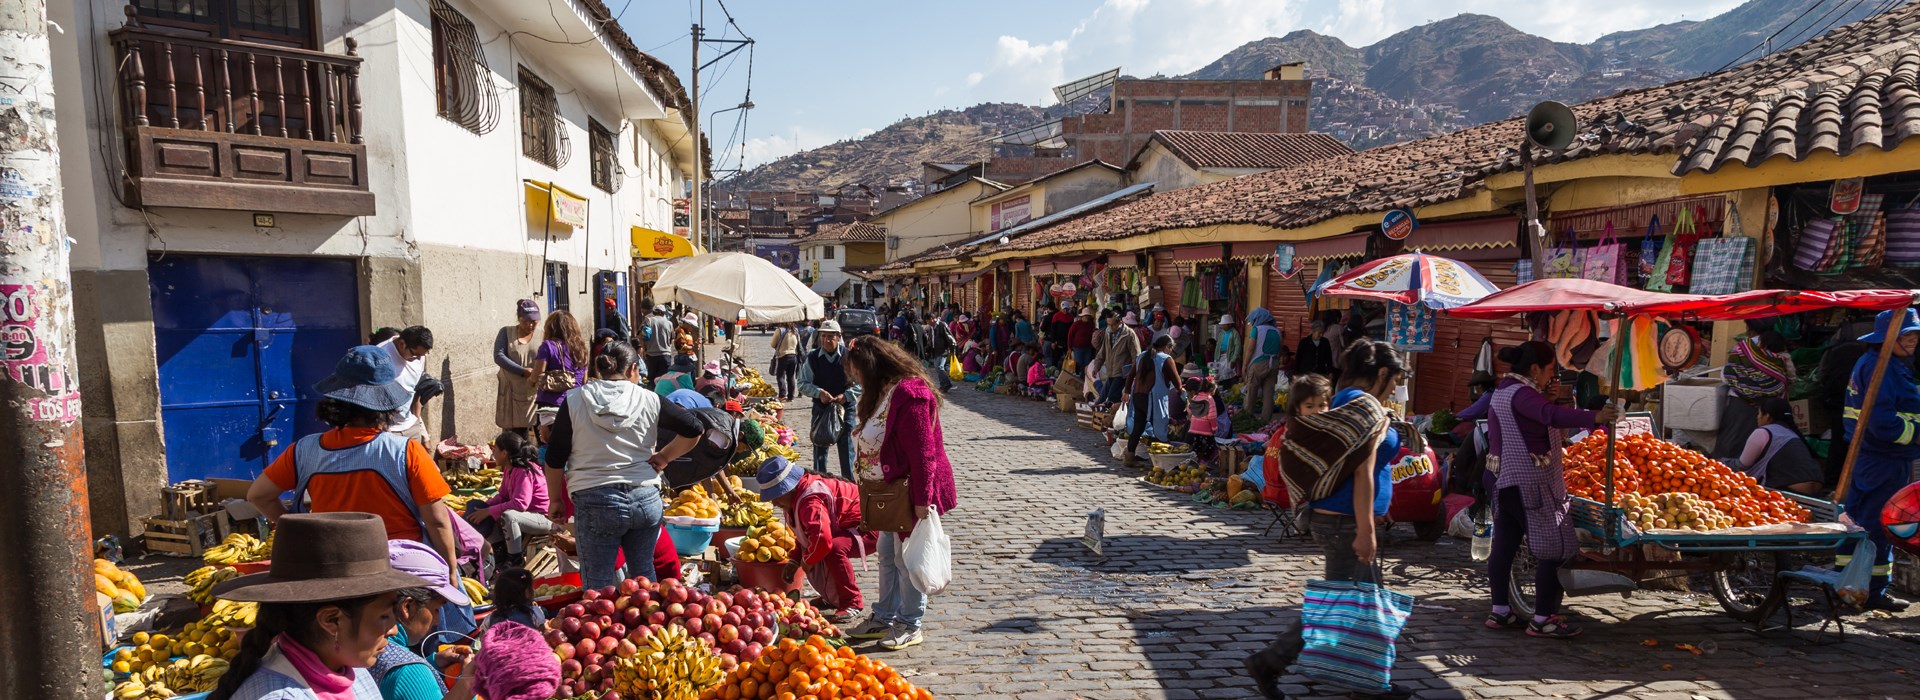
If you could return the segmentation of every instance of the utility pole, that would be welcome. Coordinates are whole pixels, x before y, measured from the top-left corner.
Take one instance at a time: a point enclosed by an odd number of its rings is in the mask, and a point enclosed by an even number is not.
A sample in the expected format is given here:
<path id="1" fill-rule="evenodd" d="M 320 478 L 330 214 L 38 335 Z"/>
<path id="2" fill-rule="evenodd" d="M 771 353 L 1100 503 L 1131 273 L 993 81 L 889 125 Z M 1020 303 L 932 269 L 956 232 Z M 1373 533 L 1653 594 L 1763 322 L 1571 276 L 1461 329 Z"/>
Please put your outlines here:
<path id="1" fill-rule="evenodd" d="M 80 428 L 80 394 L 69 370 L 74 366 L 72 296 L 60 178 L 48 24 L 44 0 L 0 0 L 0 533 L 0 558 L 7 570 L 0 587 L 0 697 L 95 700 L 102 695 L 98 611 L 93 590 L 87 484 Z"/>
<path id="2" fill-rule="evenodd" d="M 708 252 L 714 252 L 716 248 L 704 239 L 703 219 L 705 166 L 705 152 L 701 131 L 699 103 L 700 99 L 700 50 L 704 33 L 701 23 L 692 24 L 691 88 L 689 96 L 692 117 L 693 161 L 693 177 L 689 223 L 692 240 L 706 244 Z M 702 0 L 699 21 L 704 23 L 704 0 Z"/>

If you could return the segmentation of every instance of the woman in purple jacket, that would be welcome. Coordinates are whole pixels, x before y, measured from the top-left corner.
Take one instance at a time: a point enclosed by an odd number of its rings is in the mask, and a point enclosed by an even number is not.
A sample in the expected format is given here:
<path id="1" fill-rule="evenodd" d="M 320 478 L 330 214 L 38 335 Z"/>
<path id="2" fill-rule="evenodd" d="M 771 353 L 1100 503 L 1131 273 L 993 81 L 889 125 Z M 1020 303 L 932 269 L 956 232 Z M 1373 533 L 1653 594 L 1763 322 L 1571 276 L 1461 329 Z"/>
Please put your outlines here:
<path id="1" fill-rule="evenodd" d="M 918 359 L 893 343 L 873 337 L 862 337 L 853 341 L 846 360 L 851 378 L 863 388 L 856 411 L 861 424 L 855 429 L 856 475 L 862 482 L 907 480 L 916 522 L 931 513 L 945 514 L 957 505 L 954 474 L 944 449 L 944 439 L 939 419 L 939 395 L 928 380 Z M 882 532 L 877 546 L 879 565 L 879 598 L 869 618 L 847 632 L 856 639 L 879 639 L 880 646 L 893 651 L 922 643 L 921 623 L 926 607 L 926 595 L 912 584 L 901 555 L 909 532 Z"/>
<path id="2" fill-rule="evenodd" d="M 1494 539 L 1489 564 L 1493 606 L 1484 625 L 1495 630 L 1525 626 L 1528 636 L 1570 639 L 1582 630 L 1558 616 L 1563 591 L 1556 572 L 1562 563 L 1579 553 L 1561 463 L 1564 430 L 1612 425 L 1618 413 L 1611 404 L 1596 412 L 1556 406 L 1543 392 L 1557 371 L 1554 347 L 1545 342 L 1533 341 L 1500 350 L 1499 359 L 1511 367 L 1489 399 L 1489 472 L 1494 472 Z M 1512 567 L 1524 536 L 1537 562 L 1533 619 L 1524 620 L 1510 609 Z"/>

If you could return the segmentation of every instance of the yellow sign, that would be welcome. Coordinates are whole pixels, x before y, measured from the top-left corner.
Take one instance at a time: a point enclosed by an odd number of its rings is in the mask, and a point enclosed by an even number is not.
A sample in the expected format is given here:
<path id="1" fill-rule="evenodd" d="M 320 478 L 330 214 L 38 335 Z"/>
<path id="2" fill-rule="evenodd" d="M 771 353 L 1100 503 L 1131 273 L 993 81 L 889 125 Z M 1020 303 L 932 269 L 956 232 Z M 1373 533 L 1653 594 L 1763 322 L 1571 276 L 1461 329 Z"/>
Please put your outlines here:
<path id="1" fill-rule="evenodd" d="M 639 227 L 631 227 L 631 253 L 634 258 L 645 259 L 675 258 L 693 255 L 692 243 L 686 238 L 668 233 Z"/>
<path id="2" fill-rule="evenodd" d="M 553 222 L 576 227 L 585 227 L 589 202 L 583 197 L 556 185 L 536 180 L 524 180 L 527 191 L 530 211 L 546 210 Z"/>

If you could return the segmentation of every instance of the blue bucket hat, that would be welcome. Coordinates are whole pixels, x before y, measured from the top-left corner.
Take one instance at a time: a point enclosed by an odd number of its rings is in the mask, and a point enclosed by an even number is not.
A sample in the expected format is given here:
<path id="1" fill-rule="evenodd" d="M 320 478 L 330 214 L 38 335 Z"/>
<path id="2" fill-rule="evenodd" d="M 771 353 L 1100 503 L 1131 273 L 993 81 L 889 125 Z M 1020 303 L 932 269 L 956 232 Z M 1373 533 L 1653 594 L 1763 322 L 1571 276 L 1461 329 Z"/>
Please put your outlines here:
<path id="1" fill-rule="evenodd" d="M 396 371 L 386 351 L 377 346 L 363 345 L 352 348 L 338 361 L 332 374 L 316 384 L 313 388 L 325 397 L 339 400 L 376 411 L 393 411 L 405 406 L 411 400 L 412 392 L 396 383 Z"/>
<path id="2" fill-rule="evenodd" d="M 785 495 L 797 488 L 805 472 L 785 458 L 776 455 L 763 462 L 756 475 L 756 484 L 762 501 L 772 501 Z"/>
<path id="3" fill-rule="evenodd" d="M 1858 340 L 1873 343 L 1879 343 L 1884 342 L 1888 328 L 1896 314 L 1903 314 L 1902 324 L 1895 335 L 1902 335 L 1912 332 L 1920 332 L 1920 313 L 1911 307 L 1903 310 L 1893 309 L 1880 312 L 1876 317 L 1875 330 L 1871 333 L 1861 336 Z"/>

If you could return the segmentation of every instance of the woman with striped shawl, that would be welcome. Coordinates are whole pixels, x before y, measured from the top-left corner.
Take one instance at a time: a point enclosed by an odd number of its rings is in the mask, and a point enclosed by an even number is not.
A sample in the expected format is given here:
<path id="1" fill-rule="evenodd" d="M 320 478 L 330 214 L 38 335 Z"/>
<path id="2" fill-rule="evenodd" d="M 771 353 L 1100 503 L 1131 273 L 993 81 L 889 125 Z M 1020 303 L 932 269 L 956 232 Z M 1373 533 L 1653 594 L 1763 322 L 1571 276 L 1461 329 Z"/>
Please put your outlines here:
<path id="1" fill-rule="evenodd" d="M 1795 374 L 1791 359 L 1787 356 L 1788 342 L 1784 336 L 1772 328 L 1770 321 L 1749 320 L 1747 337 L 1735 344 L 1723 369 L 1727 393 L 1722 399 L 1721 419 L 1713 457 L 1738 459 L 1747 439 L 1756 429 L 1760 402 L 1770 398 L 1787 399 L 1790 385 Z"/>

